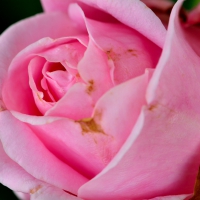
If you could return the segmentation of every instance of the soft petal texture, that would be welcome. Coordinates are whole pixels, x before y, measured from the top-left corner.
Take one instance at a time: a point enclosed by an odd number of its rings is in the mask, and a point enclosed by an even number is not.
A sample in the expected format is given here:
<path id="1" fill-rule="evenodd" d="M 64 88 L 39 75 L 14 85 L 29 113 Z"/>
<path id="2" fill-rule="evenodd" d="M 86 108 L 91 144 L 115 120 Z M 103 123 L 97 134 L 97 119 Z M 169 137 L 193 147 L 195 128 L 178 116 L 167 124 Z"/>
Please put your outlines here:
<path id="1" fill-rule="evenodd" d="M 19 121 L 11 115 L 8 111 L 0 112 L 0 124 L 1 128 L 0 133 L 0 138 L 2 142 L 3 147 L 8 155 L 28 172 L 36 178 L 43 181 L 64 189 L 73 193 L 76 194 L 79 187 L 88 180 L 73 169 L 61 161 L 53 155 L 47 149 L 37 137 L 31 129 L 25 124 Z M 9 126 L 6 125 L 9 121 Z"/>
<path id="2" fill-rule="evenodd" d="M 115 155 L 128 136 L 130 131 L 134 125 L 139 114 L 141 108 L 145 101 L 144 97 L 149 78 L 149 74 L 148 72 L 143 75 L 119 85 L 110 90 L 101 97 L 97 103 L 92 115 L 85 119 L 74 121 L 67 119 L 56 120 L 49 123 L 38 123 L 38 125 L 29 125 L 31 128 L 50 151 L 59 158 L 85 176 L 91 178 L 100 172 L 110 161 Z M 26 120 L 28 122 L 26 118 L 16 113 L 12 113 L 22 121 Z M 116 124 L 114 127 L 110 126 L 110 124 Z M 131 116 L 128 118 L 125 116 Z M 31 123 L 31 118 L 29 123 Z"/>
<path id="3" fill-rule="evenodd" d="M 93 101 L 94 105 L 100 97 L 107 91 L 114 86 L 111 79 L 110 74 L 110 69 L 108 64 L 108 60 L 106 54 L 103 52 L 97 47 L 96 46 L 93 41 L 90 41 L 88 47 L 87 51 L 86 51 L 84 56 L 78 66 L 78 70 L 80 74 L 83 79 L 87 84 L 87 88 L 86 92 L 92 97 Z"/>
<path id="4" fill-rule="evenodd" d="M 166 34 L 166 31 L 160 20 L 155 15 L 155 14 L 140 1 L 138 0 L 127 0 L 122 2 L 121 0 L 109 0 L 105 1 L 99 0 L 82 0 L 82 2 L 100 9 L 110 14 L 123 23 L 138 31 L 161 47 L 163 46 Z M 71 2 L 76 2 L 78 1 L 47 0 L 42 0 L 43 5 L 46 11 L 48 12 L 57 10 L 66 11 L 67 8 Z M 141 16 L 141 12 L 142 14 L 143 12 L 142 17 Z M 148 31 L 151 30 L 150 32 Z"/>
<path id="5" fill-rule="evenodd" d="M 76 4 L 72 4 L 69 8 L 70 15 L 74 20 L 78 21 L 82 21 L 82 26 L 86 25 L 90 38 L 95 44 L 97 46 L 107 55 L 108 63 L 110 70 L 110 76 L 112 77 L 112 81 L 116 84 L 118 84 L 143 74 L 146 68 L 153 68 L 155 67 L 160 56 L 161 50 L 160 48 L 146 38 L 136 31 L 118 23 L 108 23 L 100 22 L 86 18 L 84 14 L 80 7 Z M 89 71 L 87 66 L 85 73 Z M 93 55 L 94 53 L 92 49 Z M 92 57 L 90 54 L 90 58 Z"/>
<path id="6" fill-rule="evenodd" d="M 15 195 L 21 200 L 30 200 L 30 194 L 19 192 L 14 192 Z"/>
<path id="7" fill-rule="evenodd" d="M 68 93 L 65 94 L 62 99 L 59 100 L 55 105 L 55 106 L 48 110 L 46 114 L 44 115 L 49 116 L 65 117 L 76 120 L 81 120 L 79 119 L 90 117 L 92 113 L 94 104 L 93 105 L 93 101 L 89 94 L 87 92 L 88 88 L 89 87 L 82 83 L 77 83 L 69 89 Z"/>
<path id="8" fill-rule="evenodd" d="M 68 18 L 66 14 L 60 13 L 48 13 L 46 14 L 40 14 L 30 18 L 21 21 L 13 25 L 9 28 L 1 35 L 0 40 L 0 99 L 2 94 L 1 92 L 4 79 L 8 68 L 14 56 L 24 48 L 30 44 L 44 37 L 48 37 L 55 38 L 72 35 L 76 35 L 80 33 L 75 27 L 72 21 Z M 51 21 L 51 23 L 48 22 Z M 63 25 L 66 24 L 66 26 Z"/>
<path id="9" fill-rule="evenodd" d="M 0 156 L 1 160 L 0 165 L 0 182 L 6 186 L 12 189 L 12 190 L 19 191 L 26 193 L 30 193 L 29 192 L 31 189 L 43 184 L 42 181 L 39 181 L 29 174 L 20 166 L 9 157 L 8 156 L 5 152 L 3 148 L 1 142 L 0 145 Z"/>
<path id="10" fill-rule="evenodd" d="M 35 93 L 35 100 L 34 100 L 32 92 L 29 85 L 28 69 L 28 65 L 31 65 L 30 61 L 37 56 L 44 57 L 47 61 L 52 62 L 65 61 L 64 59 L 66 54 L 67 48 L 58 58 L 57 53 L 52 53 L 53 50 L 62 45 L 70 43 L 78 38 L 79 42 L 85 44 L 87 41 L 87 35 L 85 36 L 62 37 L 56 40 L 51 38 L 44 38 L 30 45 L 24 49 L 13 59 L 11 64 L 9 68 L 7 78 L 6 78 L 3 90 L 3 98 L 7 108 L 10 110 L 13 110 L 28 114 L 36 115 L 40 115 L 37 107 L 34 102 L 39 105 L 43 103 L 38 96 L 42 97 L 43 94 L 37 95 L 37 90 L 33 88 Z M 38 106 L 41 111 L 44 112 L 48 109 L 41 109 L 42 106 Z M 42 69 L 36 72 L 42 74 Z M 21 85 L 21 87 L 16 87 L 14 91 L 13 89 L 17 85 Z M 31 81 L 30 85 L 33 86 L 33 81 Z M 44 62 L 40 59 L 39 63 Z M 41 65 L 36 67 L 42 68 Z M 45 103 L 46 107 L 50 106 Z M 17 77 L 16 74 L 20 74 Z M 57 50 L 60 51 L 59 47 Z M 29 99 L 29 101 L 26 100 Z"/>
<path id="11" fill-rule="evenodd" d="M 131 134 L 116 156 L 103 171 L 94 178 L 79 189 L 79 196 L 88 199 L 132 199 L 143 199 L 152 198 L 160 196 L 173 195 L 188 194 L 192 193 L 196 176 L 198 170 L 200 157 L 199 152 L 200 142 L 200 118 L 199 114 L 200 109 L 199 104 L 200 94 L 198 85 L 200 73 L 199 66 L 200 59 L 185 39 L 184 32 L 179 22 L 178 12 L 183 1 L 179 0 L 174 7 L 172 12 L 166 41 L 160 61 L 151 80 L 147 95 L 148 106 L 144 107 L 138 120 Z M 185 55 L 189 56 L 189 60 Z"/>

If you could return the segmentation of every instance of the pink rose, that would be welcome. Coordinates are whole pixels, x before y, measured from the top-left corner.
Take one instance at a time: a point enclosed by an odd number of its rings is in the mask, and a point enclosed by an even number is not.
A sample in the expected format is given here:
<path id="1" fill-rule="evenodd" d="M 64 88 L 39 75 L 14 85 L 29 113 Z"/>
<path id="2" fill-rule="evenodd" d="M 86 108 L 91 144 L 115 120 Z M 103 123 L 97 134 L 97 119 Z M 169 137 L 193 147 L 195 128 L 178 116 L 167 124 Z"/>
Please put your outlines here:
<path id="1" fill-rule="evenodd" d="M 157 15 L 142 2 L 138 0 L 84 0 L 80 1 L 72 0 L 42 0 L 46 12 L 22 21 L 12 26 L 0 36 L 0 148 L 0 182 L 14 190 L 21 199 L 42 200 L 76 200 L 80 199 L 95 200 L 122 200 L 137 199 L 176 200 L 188 198 L 193 192 L 194 185 L 200 162 L 200 59 L 199 37 L 200 30 L 197 26 L 185 25 L 179 19 L 179 11 L 183 1 L 181 0 L 173 7 L 167 31 L 165 27 L 168 21 L 167 15 Z M 163 0 L 157 5 L 150 0 L 143 1 L 152 8 L 158 6 L 157 10 L 165 10 L 172 7 L 171 3 Z"/>

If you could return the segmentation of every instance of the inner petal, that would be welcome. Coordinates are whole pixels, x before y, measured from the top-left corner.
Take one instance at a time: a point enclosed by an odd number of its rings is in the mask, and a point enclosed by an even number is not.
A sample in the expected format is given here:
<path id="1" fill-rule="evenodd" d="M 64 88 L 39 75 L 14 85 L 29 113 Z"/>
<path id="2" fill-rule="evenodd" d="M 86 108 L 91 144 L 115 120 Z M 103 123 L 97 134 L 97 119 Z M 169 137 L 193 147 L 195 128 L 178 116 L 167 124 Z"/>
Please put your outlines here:
<path id="1" fill-rule="evenodd" d="M 76 83 L 79 79 L 78 79 L 66 70 L 61 63 L 54 63 L 46 62 L 42 71 L 44 77 L 43 78 L 41 81 L 41 83 L 43 87 L 55 101 L 57 101 L 65 95 L 65 94 L 72 85 Z"/>
<path id="2" fill-rule="evenodd" d="M 41 86 L 40 82 L 42 78 L 42 74 L 41 72 L 45 62 L 47 61 L 43 58 L 39 57 L 34 57 L 30 62 L 28 66 L 29 82 L 30 87 L 32 90 L 33 95 L 35 102 L 35 103 L 42 114 L 46 114 L 44 113 L 51 108 L 54 104 L 55 103 L 51 102 L 50 103 L 51 99 L 48 94 L 48 93 L 45 92 Z"/>

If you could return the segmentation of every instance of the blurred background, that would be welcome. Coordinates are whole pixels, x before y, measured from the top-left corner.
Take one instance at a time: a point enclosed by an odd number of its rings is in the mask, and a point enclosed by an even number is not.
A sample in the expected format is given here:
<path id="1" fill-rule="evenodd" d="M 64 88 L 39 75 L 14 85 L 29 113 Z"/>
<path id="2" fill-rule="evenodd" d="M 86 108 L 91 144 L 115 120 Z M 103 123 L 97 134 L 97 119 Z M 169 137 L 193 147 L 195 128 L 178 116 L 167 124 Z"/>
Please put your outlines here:
<path id="1" fill-rule="evenodd" d="M 0 5 L 0 34 L 7 28 L 14 23 L 20 20 L 25 18 L 42 12 L 42 8 L 39 0 L 1 0 Z M 0 184 L 0 199 L 3 200 L 17 200 L 17 199 L 11 190 L 10 190 L 6 187 Z M 191 9 L 197 5 L 200 0 L 189 0 L 185 1 L 184 6 L 187 9 Z M 177 0 L 171 0 L 175 2 Z M 154 1 L 158 1 L 160 0 L 156 0 Z"/>

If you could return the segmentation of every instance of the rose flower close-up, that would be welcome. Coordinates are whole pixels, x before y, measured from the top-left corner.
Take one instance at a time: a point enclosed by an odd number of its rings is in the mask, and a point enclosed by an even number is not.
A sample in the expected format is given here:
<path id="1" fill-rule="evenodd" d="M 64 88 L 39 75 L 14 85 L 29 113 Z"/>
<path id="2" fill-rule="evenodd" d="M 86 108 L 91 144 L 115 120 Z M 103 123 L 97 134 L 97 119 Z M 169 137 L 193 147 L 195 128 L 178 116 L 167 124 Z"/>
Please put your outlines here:
<path id="1" fill-rule="evenodd" d="M 44 12 L 17 22 L 4 31 L 0 36 L 0 183 L 11 189 L 20 200 L 142 200 L 146 199 L 163 200 L 200 200 L 200 173 L 198 173 L 200 164 L 200 12 L 200 5 L 188 11 L 183 6 L 183 0 L 175 2 L 167 0 L 40 0 Z"/>

